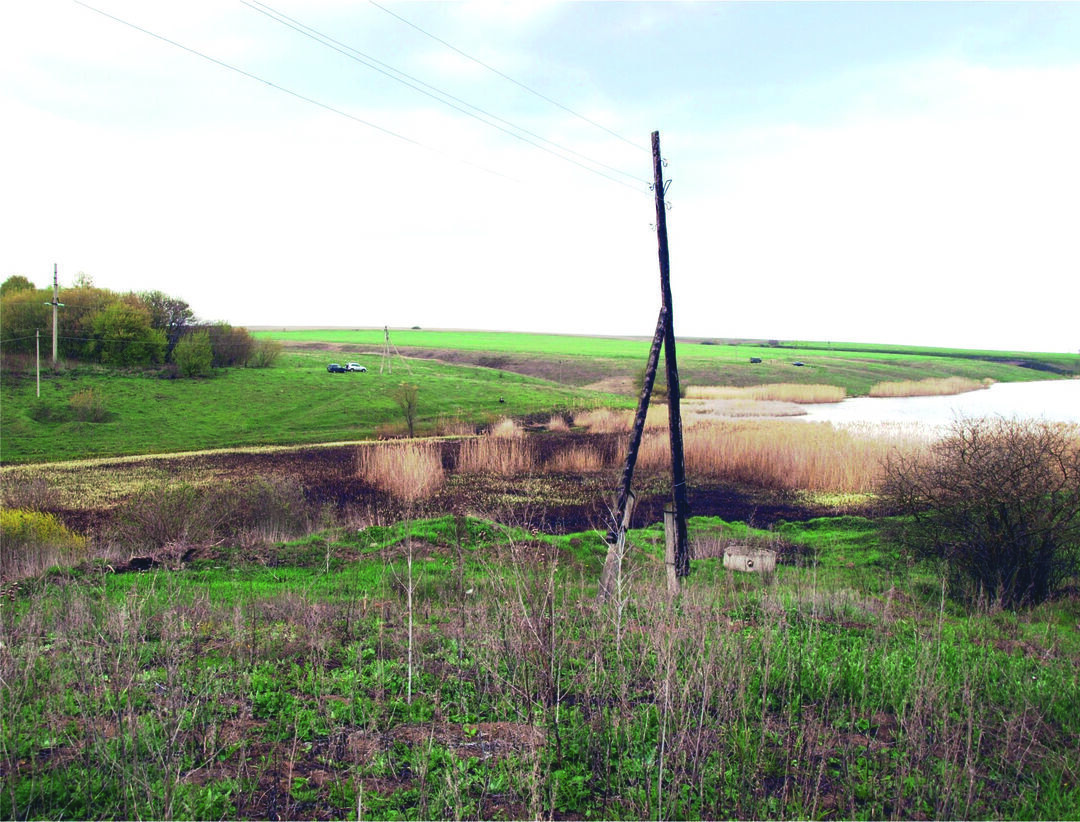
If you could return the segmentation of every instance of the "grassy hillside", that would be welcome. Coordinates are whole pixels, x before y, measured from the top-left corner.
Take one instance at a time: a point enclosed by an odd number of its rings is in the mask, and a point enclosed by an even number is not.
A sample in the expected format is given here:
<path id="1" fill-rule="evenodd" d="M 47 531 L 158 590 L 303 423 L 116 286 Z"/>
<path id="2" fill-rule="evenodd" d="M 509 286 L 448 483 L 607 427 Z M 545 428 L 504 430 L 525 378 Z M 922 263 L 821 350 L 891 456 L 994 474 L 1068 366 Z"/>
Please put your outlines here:
<path id="1" fill-rule="evenodd" d="M 1079 358 L 1069 355 L 803 342 L 771 346 L 762 341 L 681 340 L 677 350 L 682 381 L 696 385 L 751 385 L 776 382 L 821 383 L 844 387 L 849 396 L 864 396 L 876 382 L 959 376 L 980 380 L 987 377 L 1000 382 L 1035 380 L 1080 372 Z M 504 332 L 431 331 L 416 329 L 393 330 L 392 342 L 404 355 L 433 357 L 490 366 L 580 386 L 619 378 L 632 380 L 643 370 L 651 341 L 643 338 L 607 338 Z M 257 331 L 255 336 L 269 336 L 288 345 L 323 346 L 378 356 L 385 342 L 382 329 Z"/>
<path id="2" fill-rule="evenodd" d="M 0 458 L 5 464 L 270 444 L 293 444 L 356 440 L 404 427 L 404 418 L 392 395 L 402 381 L 418 386 L 417 434 L 428 434 L 459 423 L 484 424 L 502 415 L 525 415 L 597 401 L 589 394 L 516 374 L 422 360 L 411 362 L 407 368 L 398 359 L 391 374 L 379 374 L 378 362 L 369 362 L 369 373 L 329 374 L 324 354 L 297 352 L 283 355 L 271 369 L 230 369 L 205 380 L 163 379 L 152 373 L 111 371 L 91 366 L 44 374 L 39 400 L 33 374 L 5 374 L 0 392 L 2 403 Z M 99 410 L 97 422 L 78 418 L 83 411 L 72 406 L 88 397 Z"/>

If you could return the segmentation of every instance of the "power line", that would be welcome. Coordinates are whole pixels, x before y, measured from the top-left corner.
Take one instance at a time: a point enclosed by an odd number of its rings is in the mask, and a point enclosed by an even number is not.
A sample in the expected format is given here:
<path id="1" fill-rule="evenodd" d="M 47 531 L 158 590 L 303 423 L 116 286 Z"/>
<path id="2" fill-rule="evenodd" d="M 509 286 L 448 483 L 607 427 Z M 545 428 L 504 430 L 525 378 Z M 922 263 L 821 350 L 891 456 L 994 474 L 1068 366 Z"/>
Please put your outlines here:
<path id="1" fill-rule="evenodd" d="M 330 112 L 344 117 L 420 148 L 430 151 L 445 157 L 450 157 L 446 153 L 430 146 L 310 97 L 285 87 L 259 76 L 130 22 L 79 0 L 71 0 L 76 4 L 105 17 L 227 69 Z M 460 158 L 453 158 L 460 162 L 490 174 L 512 180 L 509 176 Z"/>
<path id="2" fill-rule="evenodd" d="M 488 70 L 551 104 L 627 143 L 643 151 L 649 152 L 645 147 L 586 117 L 555 100 L 541 93 L 473 56 L 386 8 L 373 0 L 369 0 L 370 4 L 386 13 L 419 32 Z"/>
<path id="3" fill-rule="evenodd" d="M 647 181 L 551 140 L 421 80 L 309 26 L 262 2 L 241 0 L 244 5 L 361 64 L 506 134 L 536 147 L 557 157 L 615 182 L 625 183 L 584 165 L 484 119 L 472 111 L 479 113 L 567 153 L 644 185 L 649 185 Z M 465 106 L 473 111 L 460 107 Z"/>

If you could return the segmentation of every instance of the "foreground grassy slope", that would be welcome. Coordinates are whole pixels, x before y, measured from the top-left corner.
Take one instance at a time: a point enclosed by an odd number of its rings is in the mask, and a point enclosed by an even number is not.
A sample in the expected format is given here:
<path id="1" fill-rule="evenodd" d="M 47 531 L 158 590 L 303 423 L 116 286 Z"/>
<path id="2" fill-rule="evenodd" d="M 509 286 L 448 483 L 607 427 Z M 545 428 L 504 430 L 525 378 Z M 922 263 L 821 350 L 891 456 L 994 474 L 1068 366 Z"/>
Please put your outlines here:
<path id="1" fill-rule="evenodd" d="M 403 426 L 403 416 L 392 395 L 403 380 L 418 385 L 418 434 L 434 432 L 437 422 L 485 423 L 503 414 L 524 415 L 596 401 L 588 394 L 516 374 L 417 360 L 406 369 L 399 360 L 392 374 L 380 374 L 377 362 L 367 374 L 328 374 L 325 355 L 300 352 L 283 355 L 276 366 L 269 369 L 232 369 L 203 380 L 169 380 L 152 374 L 115 372 L 96 368 L 77 368 L 43 376 L 41 398 L 37 399 L 34 376 L 5 374 L 0 392 L 4 410 L 0 424 L 0 458 L 4 463 L 33 462 L 269 444 L 293 444 L 356 440 L 375 436 L 383 426 Z M 92 390 L 106 409 L 104 422 L 82 422 L 72 419 L 69 404 L 74 395 Z"/>
<path id="2" fill-rule="evenodd" d="M 749 385 L 778 382 L 821 383 L 845 387 L 849 396 L 865 396 L 875 382 L 959 376 L 980 380 L 987 377 L 1002 382 L 1044 379 L 1080 371 L 1076 356 L 1063 355 L 804 342 L 771 346 L 762 343 L 685 340 L 677 347 L 682 381 L 699 385 Z M 576 386 L 616 378 L 634 378 L 642 371 L 648 354 L 649 340 L 638 338 L 606 338 L 506 332 L 472 332 L 405 329 L 392 331 L 393 342 L 402 353 L 476 363 L 542 377 Z M 265 331 L 256 334 L 281 340 L 287 345 L 326 345 L 377 356 L 384 343 L 382 330 L 325 329 Z M 751 358 L 762 359 L 761 363 L 750 363 Z"/>
<path id="3" fill-rule="evenodd" d="M 665 593 L 660 528 L 634 530 L 623 601 L 598 606 L 594 594 L 604 547 L 599 533 L 549 537 L 479 519 L 446 517 L 407 524 L 327 532 L 281 545 L 261 563 L 227 547 L 181 571 L 118 575 L 93 565 L 44 576 L 11 593 L 5 621 L 2 818 L 615 819 L 883 819 L 1076 818 L 1080 803 L 1075 754 L 1080 731 L 1076 600 L 1047 605 L 1030 614 L 962 614 L 943 601 L 937 580 L 880 547 L 875 524 L 857 517 L 786 526 L 781 537 L 710 518 L 690 521 L 698 558 L 678 600 Z M 779 545 L 785 559 L 771 578 L 725 571 L 717 554 L 731 538 Z"/>

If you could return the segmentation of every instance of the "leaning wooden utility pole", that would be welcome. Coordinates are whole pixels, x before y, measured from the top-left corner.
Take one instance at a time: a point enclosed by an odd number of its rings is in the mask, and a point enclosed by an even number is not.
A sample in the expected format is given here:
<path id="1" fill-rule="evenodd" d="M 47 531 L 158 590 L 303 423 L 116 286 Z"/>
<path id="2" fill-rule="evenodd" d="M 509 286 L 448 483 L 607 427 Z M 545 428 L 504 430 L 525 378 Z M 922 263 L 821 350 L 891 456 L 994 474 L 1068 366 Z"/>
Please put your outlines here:
<path id="1" fill-rule="evenodd" d="M 607 535 L 608 550 L 598 590 L 598 601 L 606 601 L 614 590 L 616 581 L 620 573 L 625 549 L 625 533 L 629 526 L 632 513 L 633 497 L 631 490 L 633 474 L 640 445 L 664 336 L 666 310 L 661 308 L 648 359 L 621 480 L 613 520 L 613 526 Z"/>
<path id="2" fill-rule="evenodd" d="M 676 576 L 683 577 L 689 575 L 689 557 L 687 527 L 688 510 L 680 402 L 680 390 L 677 364 L 666 221 L 665 184 L 663 178 L 663 162 L 660 151 L 659 132 L 652 132 L 652 147 L 656 212 L 656 224 L 661 285 L 662 309 L 666 311 L 664 346 L 669 408 L 669 430 L 672 464 L 673 496 L 675 523 L 675 556 Z"/>

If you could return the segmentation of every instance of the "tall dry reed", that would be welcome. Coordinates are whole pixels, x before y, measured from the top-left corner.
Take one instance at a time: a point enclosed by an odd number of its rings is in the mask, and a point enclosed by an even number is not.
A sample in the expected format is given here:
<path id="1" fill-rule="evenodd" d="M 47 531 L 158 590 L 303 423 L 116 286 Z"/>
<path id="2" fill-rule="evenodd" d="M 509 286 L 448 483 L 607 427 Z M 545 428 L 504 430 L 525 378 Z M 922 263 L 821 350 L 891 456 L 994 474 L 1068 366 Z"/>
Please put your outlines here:
<path id="1" fill-rule="evenodd" d="M 894 436 L 861 436 L 830 424 L 780 421 L 748 421 L 730 422 L 709 420 L 688 427 L 684 432 L 684 452 L 688 473 L 693 477 L 744 483 L 765 488 L 856 493 L 871 491 L 880 477 L 884 460 L 895 448 L 918 447 L 919 442 L 899 440 Z M 665 469 L 670 465 L 670 449 L 667 436 L 651 434 L 643 440 L 638 463 L 642 468 Z"/>
<path id="2" fill-rule="evenodd" d="M 607 408 L 598 408 L 576 413 L 573 421 L 575 427 L 584 428 L 595 434 L 628 432 L 632 428 L 635 412 L 630 410 L 619 410 Z M 652 402 L 649 407 L 646 417 L 646 429 L 666 428 L 668 424 L 668 406 L 661 402 Z"/>
<path id="3" fill-rule="evenodd" d="M 428 496 L 441 488 L 446 479 L 442 465 L 441 450 L 438 444 L 427 442 L 409 442 L 359 447 L 357 457 L 357 472 L 365 481 L 401 500 L 412 501 Z"/>
<path id="4" fill-rule="evenodd" d="M 573 446 L 557 453 L 545 464 L 546 470 L 558 473 L 592 473 L 604 470 L 609 467 L 600 452 L 593 448 L 586 446 Z"/>
<path id="5" fill-rule="evenodd" d="M 485 436 L 464 440 L 461 444 L 458 460 L 457 470 L 466 473 L 493 473 L 503 475 L 509 475 L 533 472 L 536 467 L 536 459 L 531 444 L 523 437 Z"/>
<path id="6" fill-rule="evenodd" d="M 692 386 L 687 388 L 687 399 L 711 399 L 773 401 L 809 404 L 839 402 L 846 398 L 846 391 L 843 387 L 823 384 L 801 384 L 778 383 L 744 387 L 726 386 Z"/>
<path id="7" fill-rule="evenodd" d="M 924 396 L 953 395 L 988 388 L 994 381 L 990 379 L 978 380 L 961 377 L 950 377 L 946 378 L 931 378 L 919 380 L 880 382 L 870 388 L 869 397 L 901 397 Z"/>

